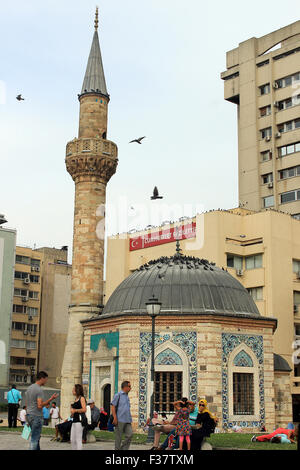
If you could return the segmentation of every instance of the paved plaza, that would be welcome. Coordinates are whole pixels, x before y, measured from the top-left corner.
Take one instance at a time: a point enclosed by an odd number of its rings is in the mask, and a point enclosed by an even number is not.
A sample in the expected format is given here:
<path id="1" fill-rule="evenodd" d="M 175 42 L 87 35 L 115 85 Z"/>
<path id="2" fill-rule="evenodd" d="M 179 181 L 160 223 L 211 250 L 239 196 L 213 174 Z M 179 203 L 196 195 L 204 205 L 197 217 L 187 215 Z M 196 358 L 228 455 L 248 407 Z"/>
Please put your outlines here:
<path id="1" fill-rule="evenodd" d="M 5 432 L 0 430 L 0 450 L 29 450 L 29 441 L 24 440 L 19 433 L 15 432 Z M 70 443 L 64 443 L 53 441 L 51 441 L 51 436 L 42 436 L 40 443 L 41 450 L 54 450 L 56 451 L 61 450 L 65 451 L 68 450 L 72 450 Z M 83 450 L 95 451 L 96 450 L 114 450 L 114 441 L 98 441 L 94 443 L 83 444 Z M 139 444 L 135 445 L 131 445 L 130 450 L 148 450 L 152 446 L 146 445 Z"/>

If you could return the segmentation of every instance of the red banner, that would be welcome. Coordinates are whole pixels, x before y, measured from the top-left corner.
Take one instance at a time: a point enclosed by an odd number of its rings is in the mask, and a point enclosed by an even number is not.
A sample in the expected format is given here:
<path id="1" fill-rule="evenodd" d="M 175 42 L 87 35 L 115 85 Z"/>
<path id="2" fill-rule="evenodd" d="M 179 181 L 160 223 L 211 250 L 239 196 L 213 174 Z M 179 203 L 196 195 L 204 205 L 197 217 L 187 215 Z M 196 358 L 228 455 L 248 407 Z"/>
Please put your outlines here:
<path id="1" fill-rule="evenodd" d="M 130 251 L 138 250 L 163 244 L 196 237 L 196 223 L 194 222 L 189 224 L 177 226 L 164 230 L 162 229 L 156 232 L 149 233 L 138 237 L 130 238 L 130 243 L 129 247 Z"/>

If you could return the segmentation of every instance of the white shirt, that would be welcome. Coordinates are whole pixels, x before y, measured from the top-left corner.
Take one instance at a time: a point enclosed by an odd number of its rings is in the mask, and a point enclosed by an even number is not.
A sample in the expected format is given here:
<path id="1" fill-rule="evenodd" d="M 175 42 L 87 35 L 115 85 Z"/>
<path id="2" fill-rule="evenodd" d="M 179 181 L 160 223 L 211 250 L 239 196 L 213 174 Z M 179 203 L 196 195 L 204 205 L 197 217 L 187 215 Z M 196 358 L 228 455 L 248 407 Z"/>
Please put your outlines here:
<path id="1" fill-rule="evenodd" d="M 51 418 L 57 419 L 58 417 L 59 419 L 59 408 L 57 407 L 55 408 L 51 408 L 50 410 L 50 414 Z"/>
<path id="2" fill-rule="evenodd" d="M 25 422 L 26 420 L 26 410 L 24 409 L 23 408 L 20 412 L 20 418 L 21 422 Z"/>

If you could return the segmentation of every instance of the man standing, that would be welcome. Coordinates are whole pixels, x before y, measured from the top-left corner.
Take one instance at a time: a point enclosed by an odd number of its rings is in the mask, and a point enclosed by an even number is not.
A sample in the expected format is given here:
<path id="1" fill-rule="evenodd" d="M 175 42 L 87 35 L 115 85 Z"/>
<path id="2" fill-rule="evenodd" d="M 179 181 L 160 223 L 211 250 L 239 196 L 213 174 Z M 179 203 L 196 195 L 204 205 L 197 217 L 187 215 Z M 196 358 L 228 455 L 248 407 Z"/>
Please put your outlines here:
<path id="1" fill-rule="evenodd" d="M 60 415 L 59 408 L 57 407 L 55 402 L 53 402 L 50 410 L 51 422 L 51 426 L 54 430 L 57 424 L 59 424 L 60 419 L 62 419 Z"/>
<path id="2" fill-rule="evenodd" d="M 11 390 L 7 393 L 8 409 L 8 424 L 9 428 L 13 427 L 17 427 L 17 419 L 19 404 L 20 399 L 21 401 L 21 393 L 17 390 L 15 385 L 12 385 Z"/>
<path id="3" fill-rule="evenodd" d="M 45 385 L 48 379 L 48 374 L 43 371 L 39 371 L 36 377 L 36 382 L 30 386 L 27 390 L 26 394 L 27 410 L 27 417 L 26 415 L 27 422 L 31 428 L 31 437 L 30 450 L 40 450 L 40 438 L 43 422 L 43 407 L 50 403 L 53 399 L 57 398 L 58 394 L 53 394 L 48 400 L 44 401 L 44 393 L 41 387 Z"/>
<path id="4" fill-rule="evenodd" d="M 132 437 L 132 419 L 130 409 L 130 401 L 128 395 L 131 389 L 131 385 L 129 381 L 124 381 L 121 385 L 121 391 L 115 395 L 111 403 L 111 407 L 113 418 L 114 418 L 113 423 L 115 426 L 115 450 L 127 450 L 129 449 Z M 125 438 L 122 444 L 122 438 L 123 433 L 125 434 Z"/>
<path id="5" fill-rule="evenodd" d="M 87 437 L 87 432 L 96 428 L 99 422 L 100 418 L 100 412 L 99 408 L 96 407 L 93 399 L 89 399 L 87 402 L 87 412 L 86 414 L 88 422 L 86 426 L 84 427 L 83 432 L 83 441 L 85 444 Z M 89 411 L 89 407 L 90 409 L 90 414 Z"/>

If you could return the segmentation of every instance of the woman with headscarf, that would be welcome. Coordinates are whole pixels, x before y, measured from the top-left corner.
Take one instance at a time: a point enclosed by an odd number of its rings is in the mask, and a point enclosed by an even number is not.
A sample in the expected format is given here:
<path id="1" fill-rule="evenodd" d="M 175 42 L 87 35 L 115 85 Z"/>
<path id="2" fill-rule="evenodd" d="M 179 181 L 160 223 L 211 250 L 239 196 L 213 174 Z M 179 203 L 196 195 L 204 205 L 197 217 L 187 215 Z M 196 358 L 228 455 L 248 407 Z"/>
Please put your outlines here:
<path id="1" fill-rule="evenodd" d="M 109 418 L 108 414 L 105 410 L 104 408 L 100 408 L 100 412 L 99 427 L 100 430 L 107 430 L 108 426 L 108 422 Z"/>
<path id="2" fill-rule="evenodd" d="M 194 428 L 192 429 L 191 440 L 191 450 L 200 450 L 202 442 L 205 437 L 209 437 L 211 433 L 213 433 L 216 426 L 217 418 L 208 410 L 207 403 L 206 399 L 201 399 L 198 406 L 199 412 L 196 421 L 196 429 Z"/>

